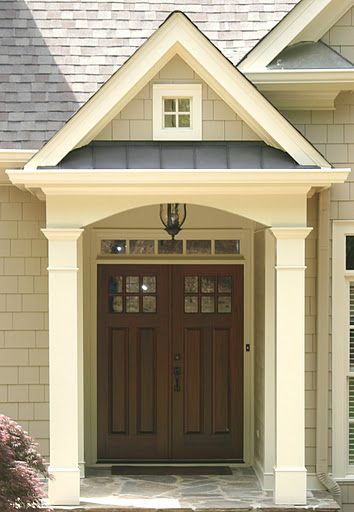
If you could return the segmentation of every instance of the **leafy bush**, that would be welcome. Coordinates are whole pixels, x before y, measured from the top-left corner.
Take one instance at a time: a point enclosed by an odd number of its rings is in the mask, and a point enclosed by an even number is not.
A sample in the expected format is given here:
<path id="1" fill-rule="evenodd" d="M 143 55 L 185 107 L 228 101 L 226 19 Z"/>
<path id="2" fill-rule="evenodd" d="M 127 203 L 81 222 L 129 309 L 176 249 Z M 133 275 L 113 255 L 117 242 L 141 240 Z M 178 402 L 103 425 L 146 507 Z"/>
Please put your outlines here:
<path id="1" fill-rule="evenodd" d="M 43 459 L 37 450 L 37 446 L 32 439 L 22 428 L 22 427 L 5 415 L 0 415 L 0 508 L 1 512 L 13 512 L 14 510 L 25 511 L 29 511 L 41 509 L 48 510 L 41 507 L 41 499 L 44 495 L 40 476 L 44 477 L 48 477 L 48 472 Z"/>

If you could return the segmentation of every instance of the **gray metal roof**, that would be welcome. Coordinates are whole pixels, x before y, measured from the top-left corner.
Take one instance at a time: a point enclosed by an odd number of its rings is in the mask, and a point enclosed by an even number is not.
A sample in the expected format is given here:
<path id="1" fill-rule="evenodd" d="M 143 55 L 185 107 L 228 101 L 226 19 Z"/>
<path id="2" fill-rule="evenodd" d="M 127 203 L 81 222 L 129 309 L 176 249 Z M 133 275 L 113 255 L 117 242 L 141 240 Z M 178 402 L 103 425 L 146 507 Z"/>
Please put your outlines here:
<path id="1" fill-rule="evenodd" d="M 101 141 L 94 141 L 88 145 L 70 152 L 59 164 L 57 168 L 66 169 L 197 169 L 238 169 L 245 168 L 268 169 L 280 169 L 305 168 L 296 163 L 288 154 L 258 141 L 241 141 L 223 142 L 219 141 L 187 142 L 139 142 Z"/>
<path id="2" fill-rule="evenodd" d="M 163 3 L 158 0 L 0 0 L 0 148 L 40 148 L 144 42 L 175 9 L 183 11 L 210 40 L 235 64 L 290 11 L 300 0 L 167 0 Z"/>
<path id="3" fill-rule="evenodd" d="M 267 66 L 270 69 L 345 69 L 354 67 L 352 63 L 334 50 L 321 41 L 317 42 L 301 42 L 286 48 Z"/>

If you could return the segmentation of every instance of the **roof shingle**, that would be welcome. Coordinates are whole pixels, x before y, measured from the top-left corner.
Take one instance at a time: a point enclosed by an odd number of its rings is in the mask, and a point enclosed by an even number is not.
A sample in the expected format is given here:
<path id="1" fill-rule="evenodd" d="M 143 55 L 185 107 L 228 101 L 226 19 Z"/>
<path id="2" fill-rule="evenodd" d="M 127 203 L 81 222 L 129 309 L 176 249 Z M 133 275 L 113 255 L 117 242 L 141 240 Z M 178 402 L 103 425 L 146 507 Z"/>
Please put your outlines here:
<path id="1" fill-rule="evenodd" d="M 141 1 L 45 0 L 1 0 L 0 8 L 0 148 L 39 149 L 141 45 L 161 24 L 173 10 L 182 10 L 196 25 L 223 53 L 235 65 L 266 33 L 284 17 L 300 0 L 168 0 L 162 4 L 157 0 Z"/>

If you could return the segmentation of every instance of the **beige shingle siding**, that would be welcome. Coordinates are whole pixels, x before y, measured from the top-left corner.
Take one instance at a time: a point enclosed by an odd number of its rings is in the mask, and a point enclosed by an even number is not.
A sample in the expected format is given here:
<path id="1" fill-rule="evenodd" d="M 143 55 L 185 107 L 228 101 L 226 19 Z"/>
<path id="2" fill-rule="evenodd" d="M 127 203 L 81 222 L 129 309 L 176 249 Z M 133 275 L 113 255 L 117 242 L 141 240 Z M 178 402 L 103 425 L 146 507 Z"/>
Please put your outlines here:
<path id="1" fill-rule="evenodd" d="M 354 7 L 352 7 L 322 38 L 323 41 L 350 61 L 354 64 L 354 47 L 353 43 L 354 39 Z"/>
<path id="2" fill-rule="evenodd" d="M 174 10 L 182 10 L 212 42 L 235 64 L 281 19 L 286 15 L 299 0 L 193 0 L 160 2 L 156 0 L 145 2 L 83 0 L 74 2 L 46 0 L 8 0 L 0 3 L 0 132 L 0 148 L 40 148 L 115 71 L 125 62 Z"/>
<path id="3" fill-rule="evenodd" d="M 45 203 L 38 200 L 29 194 L 11 186 L 0 186 L 0 413 L 7 414 L 22 424 L 36 439 L 40 444 L 40 448 L 45 457 L 49 452 L 48 377 L 48 352 L 47 313 L 48 309 L 47 282 L 47 244 L 40 230 L 45 224 Z"/>

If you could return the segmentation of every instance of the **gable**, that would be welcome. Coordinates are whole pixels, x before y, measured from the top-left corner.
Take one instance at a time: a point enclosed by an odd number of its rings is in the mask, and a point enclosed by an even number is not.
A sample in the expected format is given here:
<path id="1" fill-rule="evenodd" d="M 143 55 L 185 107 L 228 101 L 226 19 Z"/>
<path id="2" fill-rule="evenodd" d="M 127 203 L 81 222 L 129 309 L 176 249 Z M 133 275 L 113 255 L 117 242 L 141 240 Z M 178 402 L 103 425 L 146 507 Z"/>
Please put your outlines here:
<path id="1" fill-rule="evenodd" d="M 86 144 L 97 136 L 102 130 L 175 55 L 179 55 L 203 80 L 210 88 L 214 90 L 237 115 L 244 120 L 258 136 L 268 144 L 285 151 L 301 165 L 319 166 L 329 168 L 330 164 L 321 155 L 210 42 L 190 21 L 184 14 L 177 12 L 171 15 L 151 38 L 104 85 L 32 159 L 24 168 L 31 171 L 40 166 L 56 166 L 72 149 Z"/>
<path id="2" fill-rule="evenodd" d="M 354 7 L 353 7 L 347 11 L 341 19 L 330 28 L 322 38 L 323 42 L 330 46 L 333 50 L 337 52 L 352 63 L 354 63 Z"/>
<path id="3" fill-rule="evenodd" d="M 247 73 L 265 70 L 268 65 L 286 48 L 301 42 L 318 42 L 324 35 L 353 5 L 353 0 L 302 0 L 262 39 L 256 45 L 241 61 L 238 66 L 241 71 Z"/>
<path id="4" fill-rule="evenodd" d="M 202 140 L 259 140 L 259 136 L 227 105 L 213 89 L 206 84 L 182 58 L 177 55 L 170 60 L 152 80 L 148 82 L 115 118 L 107 124 L 94 140 L 104 140 L 109 141 L 120 140 L 124 141 L 153 140 L 153 85 L 167 82 L 177 84 L 182 82 L 186 84 L 202 84 Z"/>

